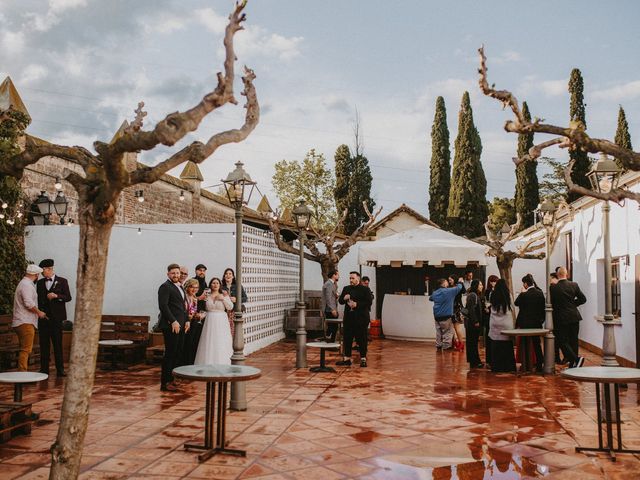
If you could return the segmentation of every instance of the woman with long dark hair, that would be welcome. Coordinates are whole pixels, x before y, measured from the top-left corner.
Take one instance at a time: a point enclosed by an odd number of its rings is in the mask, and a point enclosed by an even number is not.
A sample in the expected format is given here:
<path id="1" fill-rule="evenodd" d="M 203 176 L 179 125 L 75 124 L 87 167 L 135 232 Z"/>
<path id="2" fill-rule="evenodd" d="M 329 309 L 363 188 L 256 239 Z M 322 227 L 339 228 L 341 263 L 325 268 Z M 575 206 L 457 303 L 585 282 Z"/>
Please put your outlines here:
<path id="1" fill-rule="evenodd" d="M 471 283 L 470 287 L 467 293 L 466 306 L 467 314 L 465 317 L 466 343 L 467 348 L 466 353 L 467 361 L 471 368 L 481 368 L 484 366 L 480 359 L 478 348 L 478 340 L 482 330 L 482 295 L 483 285 L 480 280 L 474 279 Z"/>
<path id="2" fill-rule="evenodd" d="M 512 310 L 509 290 L 504 279 L 499 279 L 491 295 L 489 336 L 492 341 L 492 361 L 491 368 L 493 372 L 515 372 L 516 368 L 513 344 L 511 338 L 502 334 L 502 330 L 513 329 L 514 326 L 511 311 Z"/>
<path id="3" fill-rule="evenodd" d="M 492 356 L 491 347 L 491 339 L 489 336 L 489 322 L 490 318 L 491 296 L 499 277 L 495 275 L 490 275 L 487 280 L 487 283 L 483 298 L 483 329 L 485 352 L 485 365 L 491 365 Z"/>
<path id="4" fill-rule="evenodd" d="M 452 319 L 453 330 L 455 334 L 455 338 L 453 340 L 453 349 L 459 351 L 463 351 L 465 346 L 464 339 L 463 330 L 464 319 L 461 312 L 462 306 L 463 308 L 462 301 L 463 290 L 455 296 L 454 305 L 454 313 Z M 453 276 L 449 276 L 448 279 L 449 287 L 454 287 L 458 282 Z"/>
<path id="5" fill-rule="evenodd" d="M 223 275 L 221 290 L 223 292 L 228 292 L 230 300 L 233 304 L 232 309 L 228 310 L 229 325 L 230 327 L 232 337 L 233 337 L 235 328 L 234 322 L 235 314 L 235 309 L 237 297 L 237 288 L 234 269 L 230 268 L 226 268 Z M 241 294 L 243 309 L 244 312 L 244 306 L 248 299 L 245 291 L 243 288 Z"/>

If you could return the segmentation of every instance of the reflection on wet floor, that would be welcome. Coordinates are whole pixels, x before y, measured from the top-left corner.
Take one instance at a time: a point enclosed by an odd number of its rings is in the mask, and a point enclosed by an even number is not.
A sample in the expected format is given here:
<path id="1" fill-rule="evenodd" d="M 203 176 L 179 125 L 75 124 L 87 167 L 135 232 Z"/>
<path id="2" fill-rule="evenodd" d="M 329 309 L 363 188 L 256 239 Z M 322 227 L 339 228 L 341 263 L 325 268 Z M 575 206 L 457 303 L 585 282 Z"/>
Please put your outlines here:
<path id="1" fill-rule="evenodd" d="M 278 480 L 397 479 L 449 479 L 456 480 L 554 478 L 563 480 L 640 479 L 640 458 L 622 454 L 614 464 L 604 455 L 586 455 L 574 452 L 577 445 L 597 445 L 594 384 L 580 384 L 557 377 L 497 375 L 482 369 L 469 371 L 463 352 L 436 353 L 432 345 L 376 340 L 370 345 L 367 368 L 339 368 L 336 373 L 311 373 L 305 369 L 295 370 L 295 344 L 282 342 L 251 355 L 246 363 L 261 368 L 264 376 L 247 384 L 248 411 L 229 413 L 227 428 L 230 446 L 247 450 L 247 458 L 216 456 L 199 465 L 196 454 L 182 450 L 185 442 L 202 442 L 204 415 L 204 384 L 184 382 L 177 393 L 159 392 L 159 366 L 138 365 L 126 371 L 97 372 L 81 476 L 88 479 L 163 478 L 242 478 Z M 25 398 L 41 416 L 30 436 L 17 437 L 0 446 L 1 478 L 47 478 L 48 450 L 56 435 L 64 381 L 51 379 L 39 385 L 25 388 Z M 621 392 L 624 446 L 640 449 L 640 401 L 637 384 Z M 0 386 L 0 392 L 7 400 L 13 395 L 10 385 Z M 319 364 L 319 355 L 309 351 L 309 365 Z M 587 364 L 599 364 L 599 357 L 588 356 Z"/>

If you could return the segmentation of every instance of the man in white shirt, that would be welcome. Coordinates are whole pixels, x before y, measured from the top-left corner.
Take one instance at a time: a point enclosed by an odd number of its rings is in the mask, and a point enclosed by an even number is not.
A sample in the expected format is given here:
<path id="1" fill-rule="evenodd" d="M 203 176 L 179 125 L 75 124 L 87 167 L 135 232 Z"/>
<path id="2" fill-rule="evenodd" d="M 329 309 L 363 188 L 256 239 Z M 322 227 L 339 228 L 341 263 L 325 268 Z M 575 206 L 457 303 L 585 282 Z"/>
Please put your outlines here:
<path id="1" fill-rule="evenodd" d="M 47 317 L 45 313 L 38 309 L 38 300 L 36 288 L 34 283 L 43 269 L 33 264 L 27 267 L 25 275 L 19 283 L 16 289 L 14 297 L 13 315 L 12 326 L 18 337 L 20 348 L 18 359 L 18 371 L 28 371 L 28 357 L 32 350 L 33 342 L 37 326 L 38 318 L 42 318 Z"/>

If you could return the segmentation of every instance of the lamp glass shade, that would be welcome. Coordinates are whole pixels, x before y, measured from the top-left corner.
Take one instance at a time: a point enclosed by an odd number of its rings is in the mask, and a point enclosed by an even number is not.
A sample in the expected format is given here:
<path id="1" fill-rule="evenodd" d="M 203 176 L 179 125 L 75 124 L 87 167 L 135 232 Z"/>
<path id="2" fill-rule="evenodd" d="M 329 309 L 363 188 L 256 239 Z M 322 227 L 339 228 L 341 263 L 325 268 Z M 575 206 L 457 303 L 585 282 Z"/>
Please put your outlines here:
<path id="1" fill-rule="evenodd" d="M 619 182 L 622 172 L 622 170 L 615 161 L 608 157 L 605 153 L 601 153 L 600 158 L 596 161 L 587 175 L 592 185 L 593 189 L 601 193 L 607 194 L 618 187 Z"/>
<path id="2" fill-rule="evenodd" d="M 240 206 L 244 203 L 247 203 L 250 198 L 251 194 L 256 183 L 251 178 L 248 173 L 244 170 L 242 162 L 238 161 L 234 170 L 228 174 L 227 178 L 222 180 L 229 200 L 231 204 L 236 207 Z M 244 199 L 246 187 L 250 186 L 249 197 L 246 201 Z"/>
<path id="3" fill-rule="evenodd" d="M 35 201 L 34 204 L 37 208 L 37 211 L 42 215 L 50 215 L 51 211 L 51 203 L 48 197 L 43 190 Z"/>
<path id="4" fill-rule="evenodd" d="M 301 200 L 299 204 L 293 209 L 292 213 L 295 219 L 297 227 L 301 229 L 305 229 L 309 227 L 309 226 L 313 211 L 307 206 L 305 201 Z"/>
<path id="5" fill-rule="evenodd" d="M 54 210 L 58 216 L 64 216 L 67 214 L 68 202 L 64 194 L 60 191 L 57 195 L 53 203 Z"/>

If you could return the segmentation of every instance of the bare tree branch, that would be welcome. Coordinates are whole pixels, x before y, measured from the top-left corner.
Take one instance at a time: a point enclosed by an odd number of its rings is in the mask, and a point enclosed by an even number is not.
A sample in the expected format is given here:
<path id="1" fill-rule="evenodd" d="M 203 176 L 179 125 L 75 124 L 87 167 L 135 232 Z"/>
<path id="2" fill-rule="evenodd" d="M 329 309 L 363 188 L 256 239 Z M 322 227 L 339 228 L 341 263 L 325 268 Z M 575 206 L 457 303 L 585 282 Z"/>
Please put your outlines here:
<path id="1" fill-rule="evenodd" d="M 116 157 L 125 152 L 135 152 L 152 149 L 160 144 L 172 146 L 190 132 L 195 131 L 204 117 L 212 111 L 228 103 L 237 104 L 233 91 L 235 55 L 233 45 L 233 38 L 235 33 L 243 29 L 242 24 L 246 18 L 243 10 L 247 1 L 236 2 L 235 9 L 230 16 L 225 32 L 224 42 L 225 48 L 224 74 L 218 73 L 218 84 L 213 91 L 205 95 L 199 104 L 183 113 L 175 112 L 168 115 L 165 119 L 158 123 L 152 131 L 140 131 L 132 133 L 127 133 L 112 143 L 94 142 L 94 147 L 101 156 L 108 157 Z"/>
<path id="2" fill-rule="evenodd" d="M 139 102 L 137 107 L 134 111 L 136 115 L 135 118 L 128 127 L 125 128 L 125 133 L 130 133 L 128 134 L 135 133 L 140 131 L 143 125 L 143 120 L 147 113 L 141 109 L 144 107 L 144 102 Z"/>
<path id="3" fill-rule="evenodd" d="M 527 161 L 532 161 L 536 160 L 541 156 L 544 149 L 553 145 L 560 145 L 562 149 L 570 146 L 564 137 L 559 137 L 554 139 L 535 145 L 529 149 L 528 153 L 521 157 L 513 157 L 513 161 L 516 166 Z"/>
<path id="4" fill-rule="evenodd" d="M 363 224 L 341 243 L 339 248 L 335 251 L 335 255 L 340 259 L 345 255 L 354 244 L 365 236 L 381 212 L 383 207 L 379 208 L 375 215 L 371 213 L 365 200 L 363 202 L 363 206 L 369 219 L 365 224 Z"/>
<path id="5" fill-rule="evenodd" d="M 532 122 L 525 120 L 519 107 L 516 97 L 510 92 L 506 90 L 496 90 L 493 85 L 489 86 L 487 78 L 487 68 L 484 47 L 478 49 L 480 57 L 479 82 L 480 89 L 484 94 L 501 102 L 504 108 L 508 106 L 513 112 L 515 119 L 507 121 L 504 127 L 507 132 L 518 133 L 544 133 L 566 138 L 567 145 L 573 149 L 581 149 L 590 153 L 605 153 L 614 157 L 627 169 L 635 171 L 640 170 L 640 153 L 621 147 L 608 140 L 592 138 L 586 134 L 584 125 L 580 122 L 571 122 L 567 128 L 543 123 L 540 119 L 536 119 Z M 588 190 L 583 195 L 594 196 L 592 191 Z M 625 198 L 631 198 L 625 195 Z"/>

